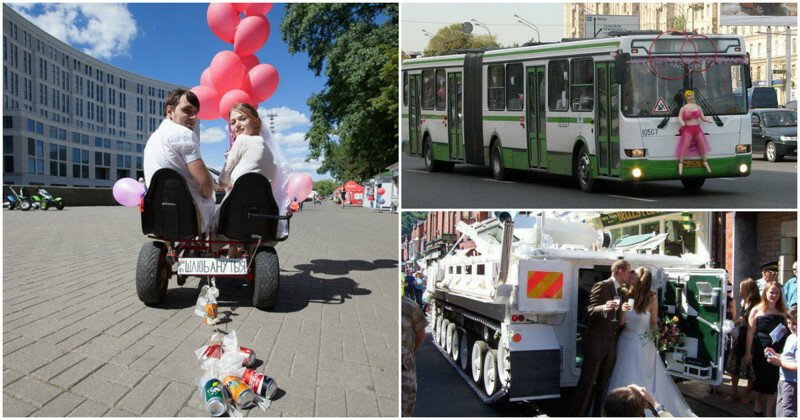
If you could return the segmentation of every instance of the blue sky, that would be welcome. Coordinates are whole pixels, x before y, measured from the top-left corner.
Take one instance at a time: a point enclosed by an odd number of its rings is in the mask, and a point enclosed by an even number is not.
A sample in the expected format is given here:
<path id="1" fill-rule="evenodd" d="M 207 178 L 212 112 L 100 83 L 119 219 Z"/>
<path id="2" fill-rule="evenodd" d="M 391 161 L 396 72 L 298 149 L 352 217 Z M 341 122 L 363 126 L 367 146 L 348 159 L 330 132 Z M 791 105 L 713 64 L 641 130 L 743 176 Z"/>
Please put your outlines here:
<path id="1" fill-rule="evenodd" d="M 208 27 L 206 16 L 208 4 L 146 3 L 96 4 L 11 4 L 16 10 L 31 18 L 33 22 L 64 42 L 111 65 L 148 77 L 189 87 L 199 85 L 200 75 L 219 51 L 232 50 L 233 46 L 216 37 Z M 268 40 L 256 54 L 260 62 L 270 64 L 277 68 L 280 76 L 280 83 L 273 97 L 258 105 L 263 114 L 268 108 L 277 114 L 275 135 L 296 170 L 308 172 L 315 180 L 330 178 L 327 174 L 320 175 L 315 172 L 320 162 L 303 162 L 308 152 L 307 143 L 303 138 L 309 127 L 310 112 L 306 104 L 307 98 L 324 87 L 325 77 L 317 77 L 307 68 L 308 58 L 304 53 L 289 55 L 287 45 L 282 42 L 279 28 L 285 14 L 285 4 L 274 4 L 268 14 L 271 30 Z M 222 119 L 202 122 L 201 131 L 202 153 L 208 166 L 221 168 L 228 141 L 225 135 L 227 128 Z"/>

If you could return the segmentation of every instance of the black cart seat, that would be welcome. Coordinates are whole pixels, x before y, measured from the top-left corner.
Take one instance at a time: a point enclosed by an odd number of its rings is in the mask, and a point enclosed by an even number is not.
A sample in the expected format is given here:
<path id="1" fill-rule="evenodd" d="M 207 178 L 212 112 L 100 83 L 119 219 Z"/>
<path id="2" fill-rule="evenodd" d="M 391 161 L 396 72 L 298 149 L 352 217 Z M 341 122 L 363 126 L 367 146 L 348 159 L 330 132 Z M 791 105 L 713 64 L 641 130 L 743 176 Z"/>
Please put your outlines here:
<path id="1" fill-rule="evenodd" d="M 141 214 L 142 230 L 145 235 L 151 234 L 159 238 L 171 241 L 190 240 L 199 236 L 199 220 L 196 206 L 183 176 L 173 169 L 163 168 L 155 172 L 144 198 L 144 206 Z"/>
<path id="2" fill-rule="evenodd" d="M 287 238 L 277 238 L 278 222 L 289 218 L 285 216 L 279 216 L 279 210 L 273 195 L 270 182 L 262 175 L 258 173 L 247 173 L 238 178 L 229 194 L 222 203 L 220 209 L 217 233 L 233 240 L 242 241 L 250 241 L 256 236 L 265 241 L 279 241 Z"/>

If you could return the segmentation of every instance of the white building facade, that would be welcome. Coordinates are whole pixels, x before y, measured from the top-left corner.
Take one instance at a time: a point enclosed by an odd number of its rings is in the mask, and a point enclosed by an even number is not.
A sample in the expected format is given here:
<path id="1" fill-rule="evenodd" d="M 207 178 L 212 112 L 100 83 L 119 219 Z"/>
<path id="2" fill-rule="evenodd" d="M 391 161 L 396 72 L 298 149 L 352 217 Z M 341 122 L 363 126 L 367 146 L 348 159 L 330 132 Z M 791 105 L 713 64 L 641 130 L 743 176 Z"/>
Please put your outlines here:
<path id="1" fill-rule="evenodd" d="M 144 77 L 109 65 L 65 44 L 34 25 L 7 6 L 3 5 L 3 184 L 84 187 L 111 187 L 118 178 L 143 176 L 142 161 L 144 144 L 163 119 L 164 103 L 169 92 L 179 86 Z"/>

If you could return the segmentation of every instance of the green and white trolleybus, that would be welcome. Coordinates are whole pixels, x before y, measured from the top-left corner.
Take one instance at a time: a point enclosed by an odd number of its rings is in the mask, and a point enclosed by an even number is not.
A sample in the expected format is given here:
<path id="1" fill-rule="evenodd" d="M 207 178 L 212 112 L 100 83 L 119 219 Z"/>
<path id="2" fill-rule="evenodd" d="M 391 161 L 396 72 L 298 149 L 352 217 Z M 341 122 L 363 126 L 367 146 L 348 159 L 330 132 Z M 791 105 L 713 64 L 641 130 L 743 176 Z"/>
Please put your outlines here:
<path id="1" fill-rule="evenodd" d="M 751 85 L 748 58 L 742 36 L 646 32 L 618 33 L 608 38 L 569 41 L 479 52 L 409 59 L 402 62 L 403 89 L 401 135 L 404 152 L 423 157 L 428 171 L 447 171 L 457 163 L 490 166 L 496 179 L 505 179 L 509 169 L 537 171 L 573 176 L 584 191 L 591 192 L 597 180 L 644 181 L 680 179 L 687 189 L 700 189 L 707 177 L 746 177 L 751 171 L 751 132 L 746 90 Z M 676 149 L 679 138 L 678 110 L 684 104 L 683 91 L 694 89 L 698 103 L 712 122 L 700 124 L 711 145 L 707 157 L 711 172 L 707 172 L 699 158 L 687 160 L 679 176 Z"/>

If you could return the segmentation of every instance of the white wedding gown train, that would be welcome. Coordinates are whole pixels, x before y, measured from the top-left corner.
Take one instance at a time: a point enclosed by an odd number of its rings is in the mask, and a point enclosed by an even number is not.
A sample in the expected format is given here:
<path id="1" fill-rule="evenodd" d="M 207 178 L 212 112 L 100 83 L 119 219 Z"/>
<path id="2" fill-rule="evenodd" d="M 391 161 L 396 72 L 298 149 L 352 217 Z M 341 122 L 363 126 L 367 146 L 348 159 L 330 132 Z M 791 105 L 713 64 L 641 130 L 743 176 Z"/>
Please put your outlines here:
<path id="1" fill-rule="evenodd" d="M 614 389 L 634 384 L 644 387 L 652 393 L 657 401 L 663 405 L 674 417 L 696 417 L 686 402 L 669 374 L 652 341 L 644 338 L 645 332 L 649 329 L 650 313 L 639 314 L 634 311 L 625 312 L 626 322 L 617 343 L 617 354 L 615 366 L 610 377 L 606 393 Z M 646 416 L 652 416 L 651 412 L 647 409 Z"/>

